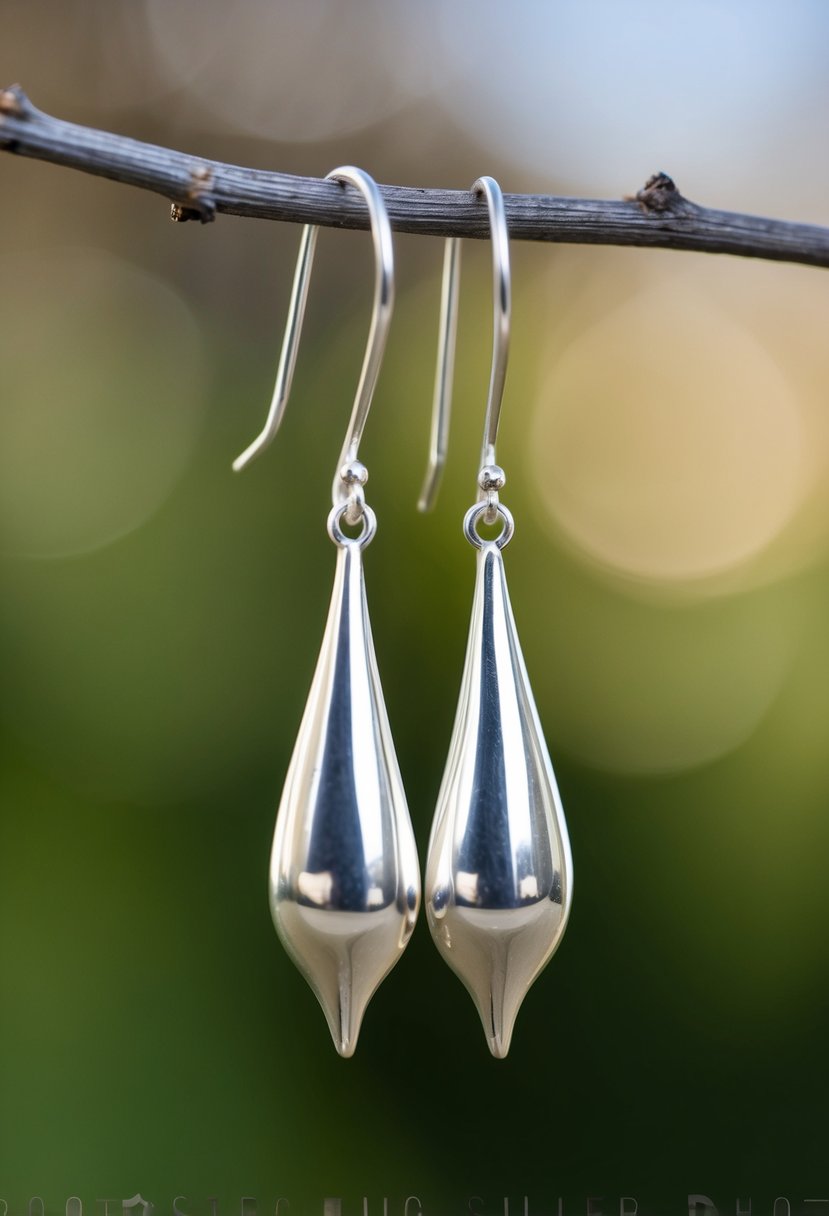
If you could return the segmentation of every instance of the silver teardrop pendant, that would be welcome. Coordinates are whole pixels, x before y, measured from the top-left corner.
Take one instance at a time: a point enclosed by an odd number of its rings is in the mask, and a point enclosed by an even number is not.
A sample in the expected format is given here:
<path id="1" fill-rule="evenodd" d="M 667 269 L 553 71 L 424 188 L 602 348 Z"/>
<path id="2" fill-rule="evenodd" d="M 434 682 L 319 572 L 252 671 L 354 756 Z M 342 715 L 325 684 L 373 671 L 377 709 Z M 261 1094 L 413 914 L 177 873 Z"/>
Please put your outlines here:
<path id="1" fill-rule="evenodd" d="M 508 593 L 501 550 L 513 532 L 512 515 L 501 505 L 496 506 L 505 526 L 497 541 L 483 541 L 475 530 L 478 520 L 488 507 L 474 506 L 465 519 L 465 534 L 477 548 L 477 576 L 464 673 L 454 729 L 431 836 L 426 873 L 427 916 L 432 937 L 445 960 L 466 985 L 481 1016 L 489 1048 L 496 1058 L 507 1054 L 517 1013 L 526 993 L 559 944 L 567 922 L 572 896 L 572 861 L 563 810 L 524 663 Z"/>
<path id="2" fill-rule="evenodd" d="M 364 506 L 362 535 L 352 540 L 338 526 L 346 507 L 340 505 L 329 516 L 329 532 L 338 548 L 335 582 L 321 650 L 279 808 L 271 860 L 270 901 L 275 925 L 287 950 L 315 992 L 324 1010 L 337 1051 L 343 1056 L 353 1055 L 366 1006 L 379 984 L 399 958 L 412 933 L 419 907 L 420 879 L 415 843 L 379 680 L 365 593 L 361 551 L 374 536 L 375 514 Z"/>

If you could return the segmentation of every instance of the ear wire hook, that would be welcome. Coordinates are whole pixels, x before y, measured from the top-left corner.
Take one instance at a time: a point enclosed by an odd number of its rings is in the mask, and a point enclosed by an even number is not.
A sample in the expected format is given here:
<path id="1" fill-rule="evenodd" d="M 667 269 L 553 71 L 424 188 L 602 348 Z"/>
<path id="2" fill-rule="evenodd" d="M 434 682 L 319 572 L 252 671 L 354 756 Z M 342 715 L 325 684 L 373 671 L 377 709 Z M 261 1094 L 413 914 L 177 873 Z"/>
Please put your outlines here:
<path id="1" fill-rule="evenodd" d="M 505 475 L 497 465 L 495 448 L 507 369 L 511 311 L 511 280 L 508 231 L 502 192 L 497 182 L 491 177 L 483 176 L 472 185 L 473 192 L 486 198 L 491 230 L 493 277 L 493 337 L 491 369 L 478 481 L 479 500 L 489 503 L 485 522 L 494 523 L 499 490 L 505 483 Z M 421 511 L 430 510 L 436 498 L 447 450 L 455 353 L 460 269 L 460 239 L 452 237 L 446 240 L 443 276 L 439 346 L 434 393 L 430 458 L 418 506 Z"/>
<path id="2" fill-rule="evenodd" d="M 445 464 L 448 444 L 457 331 L 457 322 L 461 251 L 460 238 L 450 237 L 445 241 L 437 360 L 433 399 L 429 460 L 418 506 L 420 512 L 430 511 L 436 501 Z"/>
<path id="3" fill-rule="evenodd" d="M 347 500 L 351 505 L 346 517 L 351 524 L 360 519 L 364 500 L 362 488 L 369 474 L 358 458 L 358 450 L 371 404 L 386 343 L 394 302 L 393 248 L 391 227 L 382 194 L 373 178 L 363 170 L 352 166 L 342 166 L 327 174 L 328 179 L 355 186 L 364 197 L 369 211 L 375 259 L 375 280 L 372 315 L 366 349 L 348 428 L 334 477 L 332 493 L 334 507 Z M 234 472 L 242 470 L 272 442 L 282 421 L 290 393 L 307 301 L 309 283 L 319 228 L 308 224 L 303 230 L 294 277 L 286 326 L 273 395 L 265 425 L 261 433 L 233 463 Z"/>

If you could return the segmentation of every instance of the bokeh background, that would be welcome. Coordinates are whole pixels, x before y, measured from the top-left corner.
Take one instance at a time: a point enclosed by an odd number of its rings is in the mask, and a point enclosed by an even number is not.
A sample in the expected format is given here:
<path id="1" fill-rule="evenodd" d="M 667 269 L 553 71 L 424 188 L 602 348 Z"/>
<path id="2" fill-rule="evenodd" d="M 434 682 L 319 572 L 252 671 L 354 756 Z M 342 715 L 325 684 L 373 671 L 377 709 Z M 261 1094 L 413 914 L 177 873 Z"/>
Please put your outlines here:
<path id="1" fill-rule="evenodd" d="M 0 156 L 0 696 L 0 1198 L 14 1216 L 62 1213 L 70 1195 L 98 1216 L 139 1192 L 160 1211 L 202 1216 L 274 1209 L 322 1213 L 324 1197 L 341 1197 L 346 1216 L 418 1196 L 425 1214 L 525 1212 L 618 1212 L 626 1195 L 646 1214 L 686 1211 L 688 1192 L 764 1214 L 828 1195 L 829 987 L 829 354 L 825 271 L 685 253 L 514 244 L 513 341 L 499 452 L 518 529 L 507 558 L 514 608 L 569 820 L 577 875 L 572 920 L 562 948 L 525 1001 L 508 1061 L 490 1059 L 471 1001 L 434 952 L 424 923 L 369 1008 L 356 1058 L 339 1060 L 313 996 L 276 941 L 266 901 L 266 877 L 274 813 L 321 638 L 335 558 L 325 530 L 330 484 L 366 339 L 372 270 L 366 234 L 323 232 L 291 405 L 274 448 L 241 477 L 229 465 L 260 428 L 270 396 L 299 232 L 287 225 L 220 217 L 213 225 L 171 225 L 163 199 L 31 160 Z M 0 83 L 21 82 L 37 105 L 65 118 L 218 159 L 315 176 L 354 162 L 383 182 L 463 188 L 485 172 L 506 189 L 619 198 L 663 168 L 691 199 L 726 208 L 829 224 L 829 8 L 819 0 L 444 1 L 226 0 L 1 0 Z M 420 849 L 424 852 L 458 692 L 475 563 L 459 525 L 472 498 L 488 374 L 491 310 L 487 245 L 465 247 L 455 412 L 447 477 L 434 515 L 414 511 L 427 451 L 442 250 L 437 239 L 399 237 L 397 314 L 363 448 L 379 530 L 366 564 L 380 669 Z"/>

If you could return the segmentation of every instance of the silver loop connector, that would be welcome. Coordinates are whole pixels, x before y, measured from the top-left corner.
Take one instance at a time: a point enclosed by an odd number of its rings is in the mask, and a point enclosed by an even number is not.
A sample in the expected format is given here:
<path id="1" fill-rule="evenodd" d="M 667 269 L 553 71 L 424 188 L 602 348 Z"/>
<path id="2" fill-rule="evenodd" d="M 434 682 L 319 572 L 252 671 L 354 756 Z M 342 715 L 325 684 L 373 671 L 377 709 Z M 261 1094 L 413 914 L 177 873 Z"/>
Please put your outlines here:
<path id="1" fill-rule="evenodd" d="M 344 517 L 349 524 L 356 525 L 363 517 L 366 506 L 364 488 L 369 476 L 366 466 L 360 461 L 355 459 L 341 467 L 339 475 L 343 490 L 342 501 L 345 507 Z"/>
<path id="2" fill-rule="evenodd" d="M 481 501 L 485 508 L 483 516 L 484 522 L 488 525 L 493 525 L 498 518 L 500 501 L 499 492 L 506 485 L 506 475 L 503 469 L 494 463 L 483 467 L 480 471 L 478 477 L 478 484 L 481 495 Z"/>

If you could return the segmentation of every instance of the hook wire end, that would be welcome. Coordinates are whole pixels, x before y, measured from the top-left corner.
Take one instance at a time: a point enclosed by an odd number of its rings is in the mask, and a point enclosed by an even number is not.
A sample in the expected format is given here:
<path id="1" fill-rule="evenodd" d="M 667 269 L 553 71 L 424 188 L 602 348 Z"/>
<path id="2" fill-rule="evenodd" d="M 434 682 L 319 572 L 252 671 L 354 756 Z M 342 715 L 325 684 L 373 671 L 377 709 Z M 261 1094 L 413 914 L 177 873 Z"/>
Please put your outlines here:
<path id="1" fill-rule="evenodd" d="M 430 512 L 435 506 L 441 482 L 446 455 L 442 454 L 439 459 L 430 459 L 417 505 L 417 510 L 423 514 Z"/>
<path id="2" fill-rule="evenodd" d="M 438 350 L 433 399 L 429 460 L 417 508 L 422 514 L 430 511 L 436 502 L 447 454 L 453 387 L 461 258 L 461 243 L 458 237 L 448 237 L 445 243 L 441 295 Z"/>
<path id="3" fill-rule="evenodd" d="M 270 445 L 277 432 L 279 423 L 272 427 L 270 418 L 265 428 L 256 438 L 232 463 L 232 470 L 239 473 L 246 467 L 263 451 Z"/>

